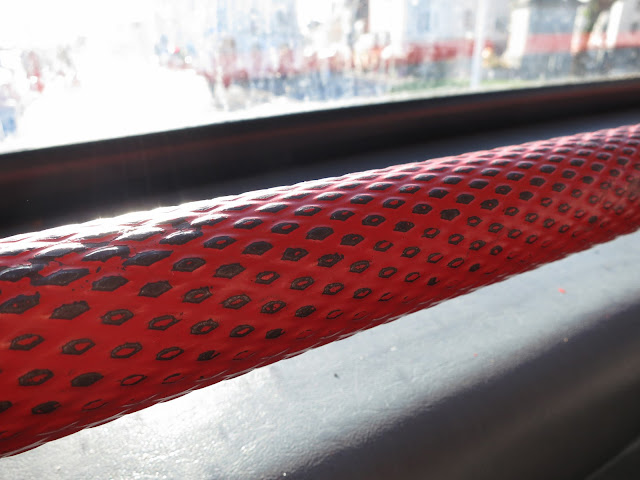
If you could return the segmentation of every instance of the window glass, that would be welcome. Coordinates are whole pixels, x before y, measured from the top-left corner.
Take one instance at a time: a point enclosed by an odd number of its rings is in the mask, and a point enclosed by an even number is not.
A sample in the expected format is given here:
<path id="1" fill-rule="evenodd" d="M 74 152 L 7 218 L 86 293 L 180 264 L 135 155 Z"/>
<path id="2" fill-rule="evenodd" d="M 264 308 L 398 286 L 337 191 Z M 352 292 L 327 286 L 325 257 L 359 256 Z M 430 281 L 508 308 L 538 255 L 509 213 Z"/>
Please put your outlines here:
<path id="1" fill-rule="evenodd" d="M 640 2 L 636 0 L 255 0 L 114 0 L 100 4 L 78 0 L 23 0 L 6 6 L 0 19 L 0 152 L 27 149 L 279 114 L 363 104 L 491 90 L 632 76 L 638 73 L 640 48 Z"/>

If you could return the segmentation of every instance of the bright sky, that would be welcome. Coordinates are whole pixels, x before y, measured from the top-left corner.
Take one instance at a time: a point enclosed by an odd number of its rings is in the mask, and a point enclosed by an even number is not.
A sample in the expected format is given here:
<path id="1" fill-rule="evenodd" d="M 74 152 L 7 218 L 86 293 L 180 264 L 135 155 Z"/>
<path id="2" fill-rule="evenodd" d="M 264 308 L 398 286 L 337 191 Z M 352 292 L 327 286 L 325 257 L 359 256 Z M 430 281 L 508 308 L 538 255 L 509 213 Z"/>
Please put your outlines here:
<path id="1" fill-rule="evenodd" d="M 332 2 L 328 0 L 297 0 L 297 6 L 299 23 L 302 27 L 306 27 L 312 21 L 324 22 L 330 17 L 332 6 Z"/>
<path id="2" fill-rule="evenodd" d="M 172 2 L 152 0 L 110 0 L 106 2 L 96 2 L 84 0 L 0 0 L 0 47 L 40 47 L 72 42 L 80 36 L 93 36 L 114 31 L 114 26 L 140 21 L 153 21 L 153 11 L 167 4 L 179 5 L 180 1 Z M 305 28 L 313 19 L 324 23 L 330 15 L 333 1 L 328 0 L 296 0 L 299 24 Z M 213 6 L 216 2 L 209 1 Z M 228 5 L 234 5 L 231 0 Z"/>
<path id="3" fill-rule="evenodd" d="M 109 2 L 95 2 L 83 0 L 57 0 L 53 1 L 43 0 L 0 0 L 0 8 L 2 12 L 0 19 L 0 46 L 5 47 L 18 46 L 22 47 L 37 46 L 47 46 L 74 41 L 77 37 L 111 30 L 114 26 L 132 22 L 148 16 L 153 0 L 109 0 Z"/>

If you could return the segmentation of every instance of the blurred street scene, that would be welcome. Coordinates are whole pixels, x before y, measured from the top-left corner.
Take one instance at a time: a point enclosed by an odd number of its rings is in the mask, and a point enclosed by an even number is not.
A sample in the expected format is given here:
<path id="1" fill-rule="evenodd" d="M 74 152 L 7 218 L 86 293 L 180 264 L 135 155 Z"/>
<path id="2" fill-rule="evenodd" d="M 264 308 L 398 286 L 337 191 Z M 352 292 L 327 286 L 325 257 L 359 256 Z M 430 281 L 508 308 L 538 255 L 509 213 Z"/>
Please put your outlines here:
<path id="1" fill-rule="evenodd" d="M 0 152 L 102 139 L 240 119 L 377 102 L 578 81 L 634 75 L 640 70 L 640 0 L 346 0 L 140 0 L 133 2 L 114 0 L 100 4 L 78 0 L 25 0 L 6 6 L 0 19 Z"/>

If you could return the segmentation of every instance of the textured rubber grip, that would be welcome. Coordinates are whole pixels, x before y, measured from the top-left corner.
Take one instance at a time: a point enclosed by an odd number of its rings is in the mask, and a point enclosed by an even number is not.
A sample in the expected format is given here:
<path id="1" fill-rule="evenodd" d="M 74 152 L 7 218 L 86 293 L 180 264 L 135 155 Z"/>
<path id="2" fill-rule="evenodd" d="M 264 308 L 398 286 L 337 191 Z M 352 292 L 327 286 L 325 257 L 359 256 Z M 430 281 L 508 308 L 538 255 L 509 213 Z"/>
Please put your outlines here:
<path id="1" fill-rule="evenodd" d="M 123 216 L 0 240 L 0 455 L 9 455 L 251 370 L 391 320 L 637 229 L 640 224 L 640 126 L 632 126 L 382 169 Z"/>

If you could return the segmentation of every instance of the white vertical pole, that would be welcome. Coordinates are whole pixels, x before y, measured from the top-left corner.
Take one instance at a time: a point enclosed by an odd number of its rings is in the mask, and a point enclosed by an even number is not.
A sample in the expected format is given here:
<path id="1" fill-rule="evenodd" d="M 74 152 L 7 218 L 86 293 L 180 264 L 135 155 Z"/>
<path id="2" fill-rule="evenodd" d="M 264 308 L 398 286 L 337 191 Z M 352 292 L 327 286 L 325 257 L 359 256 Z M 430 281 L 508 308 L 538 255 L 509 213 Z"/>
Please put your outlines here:
<path id="1" fill-rule="evenodd" d="M 486 36 L 486 23 L 487 5 L 486 0 L 477 0 L 476 18 L 474 36 L 474 45 L 472 57 L 470 83 L 470 89 L 477 89 L 480 85 L 482 74 L 482 51 L 484 47 Z"/>

